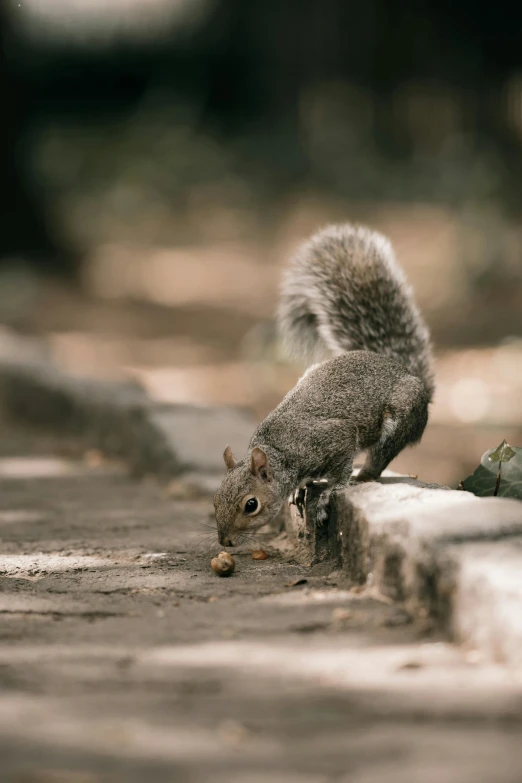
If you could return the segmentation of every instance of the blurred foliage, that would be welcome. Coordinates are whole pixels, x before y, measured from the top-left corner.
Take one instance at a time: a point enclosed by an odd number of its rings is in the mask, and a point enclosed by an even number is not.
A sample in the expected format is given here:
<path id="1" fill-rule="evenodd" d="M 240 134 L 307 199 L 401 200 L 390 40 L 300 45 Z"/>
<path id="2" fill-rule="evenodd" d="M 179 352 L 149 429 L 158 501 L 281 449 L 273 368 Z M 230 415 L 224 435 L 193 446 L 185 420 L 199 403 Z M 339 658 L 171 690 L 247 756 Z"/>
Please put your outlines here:
<path id="1" fill-rule="evenodd" d="M 126 0 L 104 5 L 81 0 L 63 12 L 63 2 L 28 0 L 22 6 L 12 0 L 0 10 L 2 29 L 3 142 L 14 151 L 0 184 L 10 196 L 5 231 L 0 234 L 0 255 L 72 256 L 72 245 L 87 247 L 97 240 L 99 226 L 111 223 L 121 231 L 137 221 L 148 226 L 150 243 L 175 211 L 181 215 L 188 204 L 225 205 L 269 217 L 277 214 L 278 201 L 305 187 L 351 200 L 426 201 L 500 216 L 496 222 L 518 223 L 522 166 L 522 50 L 515 43 L 521 8 L 507 10 L 504 0 L 491 8 L 479 8 L 469 2 L 405 3 L 395 10 L 382 0 L 357 5 L 338 0 L 291 0 L 285 4 L 275 0 Z M 503 240 L 496 256 L 506 253 Z"/>

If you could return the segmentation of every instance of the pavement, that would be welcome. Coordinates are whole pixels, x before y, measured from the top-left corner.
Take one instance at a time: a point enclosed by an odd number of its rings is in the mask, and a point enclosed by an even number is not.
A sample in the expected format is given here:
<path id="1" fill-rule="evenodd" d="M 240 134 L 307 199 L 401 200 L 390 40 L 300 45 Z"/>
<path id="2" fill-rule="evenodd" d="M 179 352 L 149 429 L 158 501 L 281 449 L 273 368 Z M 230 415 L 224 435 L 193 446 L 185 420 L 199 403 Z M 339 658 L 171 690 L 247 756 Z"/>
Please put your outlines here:
<path id="1" fill-rule="evenodd" d="M 452 644 L 442 629 L 370 587 L 354 585 L 341 573 L 310 569 L 271 547 L 268 537 L 258 540 L 270 557 L 254 562 L 247 548 L 236 552 L 236 572 L 228 580 L 217 577 L 210 568 L 210 557 L 219 550 L 212 527 L 211 504 L 206 493 L 183 496 L 178 487 L 132 477 L 124 465 L 86 447 L 82 441 L 24 429 L 5 420 L 0 445 L 0 779 L 6 783 L 93 783 L 173 781 L 181 783 L 382 783 L 521 783 L 522 680 L 518 669 L 496 663 L 475 648 Z"/>

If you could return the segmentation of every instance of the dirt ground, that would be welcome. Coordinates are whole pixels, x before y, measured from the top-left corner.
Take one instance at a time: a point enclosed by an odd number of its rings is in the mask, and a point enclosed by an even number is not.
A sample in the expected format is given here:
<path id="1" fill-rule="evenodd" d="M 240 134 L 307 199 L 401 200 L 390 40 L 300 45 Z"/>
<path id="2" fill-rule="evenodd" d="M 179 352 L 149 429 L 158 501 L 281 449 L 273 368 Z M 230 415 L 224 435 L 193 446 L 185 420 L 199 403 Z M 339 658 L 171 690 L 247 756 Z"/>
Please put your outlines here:
<path id="1" fill-rule="evenodd" d="M 142 781 L 277 783 L 379 782 L 402 783 L 520 783 L 521 755 L 522 689 L 514 674 L 480 661 L 472 651 L 457 650 L 427 626 L 413 622 L 401 608 L 349 589 L 334 577 L 320 577 L 274 554 L 265 561 L 253 561 L 248 550 L 238 551 L 236 574 L 220 580 L 209 568 L 210 553 L 217 550 L 209 523 L 210 504 L 207 500 L 173 501 L 157 483 L 134 483 L 121 466 L 71 456 L 75 451 L 51 440 L 4 427 L 0 455 L 0 778 L 7 783 L 102 783 Z"/>

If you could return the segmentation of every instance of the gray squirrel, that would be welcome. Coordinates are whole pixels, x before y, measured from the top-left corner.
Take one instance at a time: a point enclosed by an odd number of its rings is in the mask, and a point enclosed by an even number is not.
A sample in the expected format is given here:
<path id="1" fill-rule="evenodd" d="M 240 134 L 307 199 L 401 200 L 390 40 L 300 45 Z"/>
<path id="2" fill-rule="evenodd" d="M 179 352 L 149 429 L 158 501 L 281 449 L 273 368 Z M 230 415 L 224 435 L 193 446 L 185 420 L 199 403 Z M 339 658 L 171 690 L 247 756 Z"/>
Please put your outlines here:
<path id="1" fill-rule="evenodd" d="M 312 362 L 305 374 L 254 432 L 245 458 L 236 461 L 228 445 L 223 454 L 227 472 L 214 500 L 219 542 L 225 546 L 236 546 L 245 536 L 275 519 L 286 500 L 296 504 L 302 516 L 306 488 L 313 484 L 323 490 L 318 501 L 317 521 L 321 525 L 327 518 L 330 493 L 349 484 L 355 456 L 363 450 L 368 454 L 356 481 L 377 480 L 385 468 L 407 446 L 420 441 L 428 419 L 428 406 L 435 390 L 429 332 L 413 300 L 411 289 L 386 237 L 365 227 L 347 224 L 325 228 L 303 245 L 291 261 L 283 280 L 277 322 L 288 352 Z"/>

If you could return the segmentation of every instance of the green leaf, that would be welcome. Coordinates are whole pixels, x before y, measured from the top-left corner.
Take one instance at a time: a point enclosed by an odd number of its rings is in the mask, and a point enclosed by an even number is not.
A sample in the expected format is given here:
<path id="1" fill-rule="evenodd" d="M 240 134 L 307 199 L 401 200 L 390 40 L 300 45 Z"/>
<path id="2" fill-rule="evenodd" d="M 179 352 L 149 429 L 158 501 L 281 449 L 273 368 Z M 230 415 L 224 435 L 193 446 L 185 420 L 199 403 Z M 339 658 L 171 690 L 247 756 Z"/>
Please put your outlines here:
<path id="1" fill-rule="evenodd" d="M 508 462 L 516 455 L 516 451 L 508 444 L 504 438 L 502 443 L 493 451 L 489 455 L 488 459 L 492 462 Z"/>
<path id="2" fill-rule="evenodd" d="M 471 476 L 462 481 L 462 488 L 480 497 L 493 496 L 497 485 L 498 475 L 500 471 L 497 496 L 522 500 L 522 447 L 510 447 L 505 440 L 495 449 L 488 450 L 482 457 L 480 464 Z"/>

